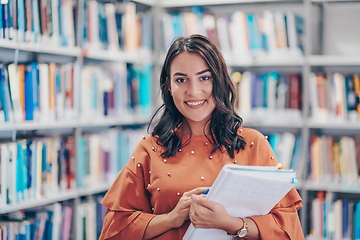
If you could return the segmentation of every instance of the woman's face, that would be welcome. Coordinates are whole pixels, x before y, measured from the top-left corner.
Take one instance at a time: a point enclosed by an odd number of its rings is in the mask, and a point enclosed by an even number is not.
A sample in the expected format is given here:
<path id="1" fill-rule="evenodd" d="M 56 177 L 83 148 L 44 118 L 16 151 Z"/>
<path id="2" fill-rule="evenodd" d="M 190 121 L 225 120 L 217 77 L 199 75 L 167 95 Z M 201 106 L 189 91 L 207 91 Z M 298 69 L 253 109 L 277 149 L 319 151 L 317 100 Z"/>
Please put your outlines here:
<path id="1" fill-rule="evenodd" d="M 170 91 L 174 101 L 175 105 L 179 111 L 186 119 L 193 131 L 197 131 L 193 127 L 203 127 L 206 122 L 210 119 L 211 115 L 215 108 L 215 105 L 212 94 L 213 84 L 213 79 L 209 67 L 203 59 L 203 58 L 198 55 L 193 53 L 184 52 L 176 56 L 172 62 L 170 68 Z"/>

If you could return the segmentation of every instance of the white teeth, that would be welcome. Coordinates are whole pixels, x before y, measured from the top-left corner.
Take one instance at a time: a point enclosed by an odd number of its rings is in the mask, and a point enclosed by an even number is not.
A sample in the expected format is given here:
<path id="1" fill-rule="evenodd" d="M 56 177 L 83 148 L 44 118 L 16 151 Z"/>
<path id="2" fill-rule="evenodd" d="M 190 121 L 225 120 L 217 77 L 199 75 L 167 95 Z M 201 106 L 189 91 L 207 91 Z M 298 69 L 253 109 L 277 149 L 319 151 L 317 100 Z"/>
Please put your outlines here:
<path id="1" fill-rule="evenodd" d="M 194 106 L 199 105 L 205 102 L 205 100 L 197 102 L 185 102 L 189 105 L 190 105 Z"/>

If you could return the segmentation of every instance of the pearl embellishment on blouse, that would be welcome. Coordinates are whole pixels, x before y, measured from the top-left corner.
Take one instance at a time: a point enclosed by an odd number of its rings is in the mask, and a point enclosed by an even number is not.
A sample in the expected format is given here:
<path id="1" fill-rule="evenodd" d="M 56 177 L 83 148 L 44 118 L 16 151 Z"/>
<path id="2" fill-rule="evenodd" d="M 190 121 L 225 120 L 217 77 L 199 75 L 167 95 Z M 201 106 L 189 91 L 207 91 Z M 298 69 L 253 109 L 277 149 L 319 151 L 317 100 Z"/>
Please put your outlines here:
<path id="1" fill-rule="evenodd" d="M 205 145 L 208 146 L 208 143 L 206 141 Z"/>
<path id="2" fill-rule="evenodd" d="M 201 179 L 202 180 L 204 180 L 206 178 L 202 176 Z"/>
<path id="3" fill-rule="evenodd" d="M 179 149 L 178 151 L 181 152 L 183 150 Z"/>
<path id="4" fill-rule="evenodd" d="M 140 167 L 142 165 L 138 164 L 137 163 L 137 167 Z"/>
<path id="5" fill-rule="evenodd" d="M 169 172 L 166 174 L 169 176 L 172 174 Z"/>
<path id="6" fill-rule="evenodd" d="M 214 157 L 210 156 L 208 157 L 211 159 Z"/>
<path id="7" fill-rule="evenodd" d="M 163 159 L 164 163 L 166 163 L 168 161 L 165 159 Z"/>
<path id="8" fill-rule="evenodd" d="M 177 196 L 181 196 L 180 195 L 179 191 L 178 193 L 176 193 Z"/>
<path id="9" fill-rule="evenodd" d="M 155 151 L 155 149 L 156 148 L 152 147 L 152 150 Z"/>
<path id="10" fill-rule="evenodd" d="M 157 188 L 157 191 L 160 191 L 160 188 Z"/>
<path id="11" fill-rule="evenodd" d="M 196 152 L 192 151 L 191 150 L 191 154 L 194 154 Z"/>

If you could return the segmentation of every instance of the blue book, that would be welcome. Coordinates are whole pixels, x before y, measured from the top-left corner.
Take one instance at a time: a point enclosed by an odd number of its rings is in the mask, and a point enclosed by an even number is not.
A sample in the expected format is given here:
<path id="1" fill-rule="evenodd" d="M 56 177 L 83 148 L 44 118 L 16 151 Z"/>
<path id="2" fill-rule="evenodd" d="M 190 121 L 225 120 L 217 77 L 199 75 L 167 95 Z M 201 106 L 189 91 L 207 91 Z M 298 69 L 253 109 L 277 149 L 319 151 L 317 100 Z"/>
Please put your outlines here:
<path id="1" fill-rule="evenodd" d="M 327 214 L 328 216 L 327 211 L 327 203 L 326 199 L 323 203 L 323 237 L 326 238 L 327 236 L 328 226 L 327 228 L 328 223 Z"/>
<path id="2" fill-rule="evenodd" d="M 138 80 L 136 79 L 137 75 L 137 73 L 133 66 L 134 65 L 129 64 L 127 67 L 127 86 L 128 92 L 130 95 L 129 97 L 128 108 L 134 111 L 138 103 L 138 95 L 137 97 L 138 89 L 138 83 L 137 85 Z"/>
<path id="3" fill-rule="evenodd" d="M 40 37 L 41 31 L 40 20 L 39 5 L 39 0 L 31 0 L 33 1 L 32 6 L 32 14 L 33 12 L 32 18 L 33 26 L 34 42 L 38 42 Z"/>
<path id="4" fill-rule="evenodd" d="M 106 116 L 108 115 L 109 111 L 109 92 L 104 92 L 103 95 L 103 100 L 104 110 L 103 115 Z"/>
<path id="5" fill-rule="evenodd" d="M 26 159 L 28 168 L 27 169 L 27 189 L 31 189 L 32 190 L 31 194 L 34 199 L 36 196 L 36 189 L 37 187 L 36 182 L 37 184 L 36 178 L 37 174 L 41 174 L 42 173 L 37 173 L 36 158 L 37 153 L 37 149 L 36 142 L 31 140 L 27 142 L 27 150 Z"/>
<path id="6" fill-rule="evenodd" d="M 32 78 L 31 76 L 32 84 L 32 89 L 33 93 L 32 98 L 33 96 L 34 115 L 39 109 L 39 74 L 38 63 L 36 62 L 34 62 L 30 64 L 31 68 L 31 72 Z"/>
<path id="7" fill-rule="evenodd" d="M 109 44 L 107 28 L 107 21 L 105 9 L 103 4 L 102 3 L 98 3 L 99 27 L 99 39 L 104 49 L 107 49 Z"/>
<path id="8" fill-rule="evenodd" d="M 115 14 L 116 28 L 117 30 L 118 42 L 120 49 L 123 49 L 124 40 L 123 31 L 123 18 L 124 14 L 121 11 L 117 10 L 116 10 Z M 85 0 L 84 2 L 86 2 Z"/>
<path id="9" fill-rule="evenodd" d="M 3 38 L 4 38 L 4 25 L 3 21 L 4 23 L 3 14 L 3 4 L 0 3 L 0 39 Z"/>
<path id="10" fill-rule="evenodd" d="M 17 7 L 18 19 L 17 17 L 18 23 L 18 32 L 19 32 L 18 36 L 18 40 L 21 42 L 25 41 L 25 29 L 26 25 L 25 18 L 25 0 L 17 0 Z"/>
<path id="11" fill-rule="evenodd" d="M 171 16 L 173 28 L 174 38 L 181 36 L 184 36 L 184 31 L 183 18 L 181 14 L 172 14 Z"/>
<path id="12" fill-rule="evenodd" d="M 142 38 L 141 43 L 142 41 L 142 46 L 143 48 L 151 50 L 152 48 L 152 16 L 150 12 L 144 12 L 142 16 L 142 26 L 141 30 L 142 32 L 141 36 Z"/>
<path id="13" fill-rule="evenodd" d="M 24 199 L 24 192 L 27 187 L 28 175 L 28 168 L 26 158 L 26 154 L 27 150 L 26 145 L 26 140 L 23 140 L 17 144 L 17 148 L 16 173 L 17 178 L 16 179 L 16 202 L 20 202 L 19 201 Z"/>
<path id="14" fill-rule="evenodd" d="M 261 40 L 260 31 L 258 25 L 257 18 L 255 14 L 248 13 L 246 16 L 248 29 L 249 36 L 248 34 L 250 46 L 251 51 L 256 54 L 257 51 L 261 50 Z"/>
<path id="15" fill-rule="evenodd" d="M 139 96 L 139 102 L 141 114 L 143 114 L 147 115 L 151 112 L 152 100 L 151 92 L 152 86 L 152 77 L 151 79 L 152 73 L 152 65 L 150 64 L 143 64 L 143 69 L 142 73 L 140 77 Z"/>
<path id="16" fill-rule="evenodd" d="M 34 93 L 32 89 L 33 89 L 32 78 L 31 68 L 30 66 L 26 66 L 25 69 L 24 87 L 25 103 L 25 120 L 29 121 L 30 120 L 34 120 L 34 105 L 33 101 L 34 97 L 33 98 Z"/>
<path id="17" fill-rule="evenodd" d="M 9 117 L 11 104 L 10 101 L 9 94 L 8 81 L 6 80 L 5 71 L 5 70 L 0 63 L 0 104 L 1 104 L 4 115 L 4 119 L 5 121 L 9 121 L 10 119 L 10 115 Z"/>
<path id="18" fill-rule="evenodd" d="M 263 76 L 259 74 L 255 74 L 255 89 L 252 90 L 254 95 L 255 95 L 255 108 L 259 108 L 264 107 L 264 89 L 265 91 L 264 82 L 262 77 Z"/>
<path id="19" fill-rule="evenodd" d="M 83 180 L 85 176 L 85 170 L 84 172 L 85 166 L 85 141 L 84 137 L 79 137 L 78 141 L 77 142 L 77 148 L 76 146 L 77 152 L 76 150 L 77 156 L 77 169 L 78 173 L 76 174 L 77 178 L 77 185 L 79 188 L 83 188 L 84 187 Z"/>
<path id="20" fill-rule="evenodd" d="M 90 78 L 91 83 L 90 96 L 91 100 L 90 109 L 94 110 L 98 109 L 98 98 L 101 96 L 98 96 L 98 88 L 99 80 L 94 72 L 92 72 L 91 75 L 91 80 Z"/>
<path id="21" fill-rule="evenodd" d="M 17 156 L 15 169 L 16 175 L 15 192 L 16 193 L 14 201 L 16 202 L 14 203 L 18 203 L 20 199 L 19 198 L 19 194 L 21 191 L 23 179 L 22 169 L 21 160 L 22 150 L 22 146 L 20 143 L 16 143 L 17 152 L 16 156 Z"/>
<path id="22" fill-rule="evenodd" d="M 5 5 L 7 5 L 7 9 L 8 25 L 7 23 L 8 31 L 8 38 L 11 39 L 12 39 L 13 36 L 10 35 L 10 29 L 14 27 L 15 29 L 15 26 L 13 26 L 13 19 L 12 12 L 12 8 L 11 4 L 15 3 L 13 2 L 15 1 L 7 1 L 9 2 Z"/>
<path id="23" fill-rule="evenodd" d="M 355 205 L 354 215 L 353 230 L 353 239 L 356 240 L 360 240 L 360 201 L 357 201 Z"/>
<path id="24" fill-rule="evenodd" d="M 342 206 L 342 236 L 344 239 L 348 239 L 350 237 L 349 232 L 349 202 L 347 201 L 343 201 Z"/>
<path id="25" fill-rule="evenodd" d="M 46 220 L 45 225 L 44 234 L 42 239 L 45 240 L 52 239 L 53 223 L 53 219 L 54 213 L 55 212 L 51 211 L 46 212 L 48 213 L 48 219 Z"/>
<path id="26" fill-rule="evenodd" d="M 263 89 L 264 87 L 263 92 L 263 107 L 267 108 L 268 104 L 268 88 L 269 76 L 270 74 L 268 73 L 266 73 L 262 75 L 263 83 Z"/>
<path id="27" fill-rule="evenodd" d="M 301 135 L 297 135 L 296 137 L 294 149 L 292 159 L 290 166 L 290 169 L 294 169 L 292 170 L 296 171 L 298 170 L 298 166 L 301 154 L 302 143 L 302 139 Z"/>
<path id="28" fill-rule="evenodd" d="M 2 6 L 2 14 L 3 30 L 3 38 L 8 39 L 9 37 L 9 33 L 8 35 L 9 30 L 9 26 L 8 28 L 9 23 L 8 16 L 8 4 L 1 4 Z"/>
<path id="29" fill-rule="evenodd" d="M 272 148 L 274 152 L 275 156 L 279 157 L 278 158 L 279 159 L 282 157 L 280 156 L 279 156 L 279 152 L 277 150 L 278 146 L 281 141 L 281 135 L 277 133 L 275 133 L 270 135 L 269 134 L 268 139 L 269 143 Z"/>

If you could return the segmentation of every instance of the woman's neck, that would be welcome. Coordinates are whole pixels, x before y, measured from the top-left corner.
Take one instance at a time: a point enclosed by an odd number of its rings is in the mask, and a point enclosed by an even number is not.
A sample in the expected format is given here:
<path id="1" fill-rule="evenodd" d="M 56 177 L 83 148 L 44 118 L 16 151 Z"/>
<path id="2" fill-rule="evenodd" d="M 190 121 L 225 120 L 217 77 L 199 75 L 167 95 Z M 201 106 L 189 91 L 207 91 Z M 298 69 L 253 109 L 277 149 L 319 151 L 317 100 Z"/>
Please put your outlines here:
<path id="1" fill-rule="evenodd" d="M 205 124 L 205 127 L 203 124 L 199 123 L 195 123 L 183 122 L 179 127 L 180 131 L 186 134 L 193 135 L 201 136 L 202 135 L 209 135 L 210 133 L 209 127 L 209 123 Z"/>

